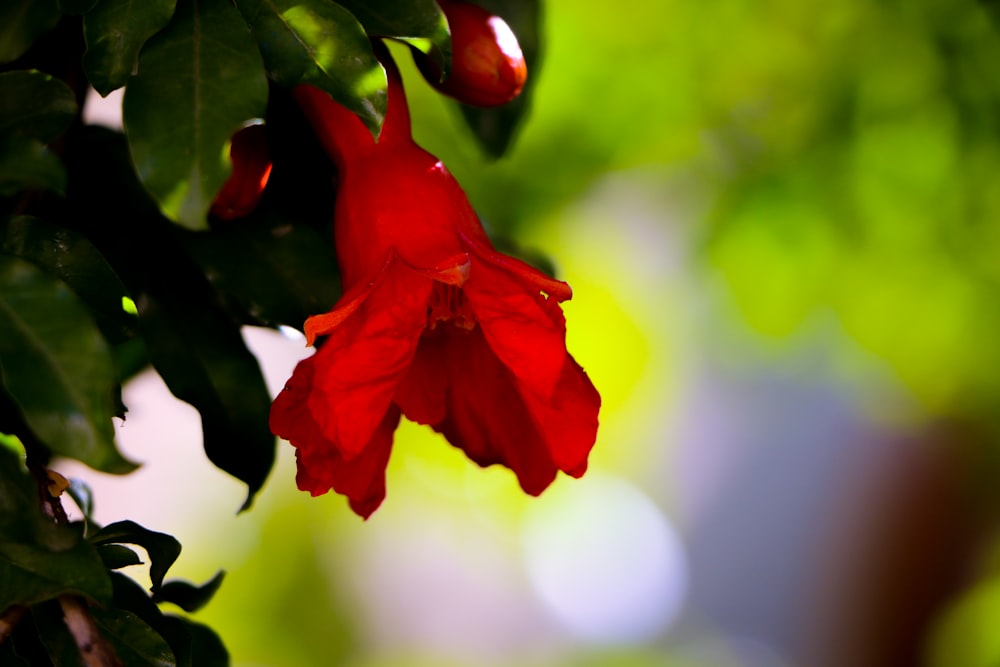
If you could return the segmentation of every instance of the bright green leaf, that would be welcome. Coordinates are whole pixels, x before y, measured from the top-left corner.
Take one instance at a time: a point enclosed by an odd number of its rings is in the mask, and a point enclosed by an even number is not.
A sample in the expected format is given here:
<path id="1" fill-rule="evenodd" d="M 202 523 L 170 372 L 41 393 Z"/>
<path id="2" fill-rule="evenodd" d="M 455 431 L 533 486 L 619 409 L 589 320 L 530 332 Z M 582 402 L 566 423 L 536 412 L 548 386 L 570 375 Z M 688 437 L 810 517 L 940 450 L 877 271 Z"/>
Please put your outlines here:
<path id="1" fill-rule="evenodd" d="M 441 70 L 445 72 L 450 71 L 451 59 L 451 42 L 449 28 L 444 14 L 434 0 L 338 0 L 338 3 L 350 11 L 361 23 L 369 35 L 392 38 L 408 44 L 433 58 Z"/>
<path id="2" fill-rule="evenodd" d="M 10 196 L 29 189 L 37 188 L 52 191 L 60 195 L 64 195 L 66 188 L 66 174 L 62 162 L 40 142 L 34 139 L 19 135 L 0 135 L 0 196 Z"/>
<path id="3" fill-rule="evenodd" d="M 54 27 L 60 18 L 60 13 L 55 0 L 3 0 L 0 4 L 0 64 L 13 61 L 27 51 L 37 38 Z"/>
<path id="4" fill-rule="evenodd" d="M 95 545 L 120 544 L 132 544 L 142 547 L 148 554 L 151 562 L 149 574 L 153 591 L 158 590 L 162 584 L 164 576 L 181 552 L 181 546 L 178 540 L 170 535 L 149 530 L 131 521 L 125 520 L 108 525 L 90 537 L 90 542 Z"/>
<path id="5" fill-rule="evenodd" d="M 83 19 L 83 27 L 87 48 L 83 57 L 84 70 L 92 86 L 103 96 L 124 85 L 133 73 L 142 47 L 146 41 L 168 24 L 174 13 L 176 0 L 102 0 L 98 6 Z"/>
<path id="6" fill-rule="evenodd" d="M 112 420 L 117 408 L 114 398 L 118 385 L 116 369 L 107 344 L 79 299 L 64 283 L 42 271 L 33 263 L 8 255 L 0 256 L 0 380 L 19 407 L 28 426 L 37 438 L 54 453 L 78 460 L 98 470 L 113 473 L 127 473 L 136 466 L 123 458 L 115 446 Z"/>
<path id="7" fill-rule="evenodd" d="M 231 172 L 227 145 L 233 133 L 252 119 L 264 117 L 268 90 L 262 58 L 240 13 L 227 0 L 181 0 L 171 23 L 147 43 L 140 56 L 139 72 L 127 85 L 123 104 L 124 124 L 138 175 L 167 217 L 194 230 L 207 229 L 207 214 L 214 197 Z"/>
<path id="8" fill-rule="evenodd" d="M 323 89 L 339 102 L 356 113 L 377 136 L 386 112 L 386 74 L 373 54 L 369 38 L 353 15 L 342 7 L 328 0 L 237 0 L 237 6 L 253 30 L 271 78 L 278 83 L 291 87 L 300 83 L 308 83 Z"/>
<path id="9" fill-rule="evenodd" d="M 17 132 L 34 138 L 44 143 L 50 142 L 69 126 L 79 110 L 73 92 L 63 81 L 36 70 L 16 70 L 0 74 L 0 132 Z"/>

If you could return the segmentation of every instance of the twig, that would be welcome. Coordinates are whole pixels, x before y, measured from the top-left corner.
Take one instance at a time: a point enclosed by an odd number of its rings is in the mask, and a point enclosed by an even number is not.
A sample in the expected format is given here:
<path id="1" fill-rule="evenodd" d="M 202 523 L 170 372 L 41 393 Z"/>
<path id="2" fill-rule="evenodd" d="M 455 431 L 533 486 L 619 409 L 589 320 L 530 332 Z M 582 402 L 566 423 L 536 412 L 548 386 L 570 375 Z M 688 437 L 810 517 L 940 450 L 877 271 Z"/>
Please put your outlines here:
<path id="1" fill-rule="evenodd" d="M 123 667 L 123 664 L 112 647 L 100 633 L 92 616 L 87 608 L 86 602 L 81 597 L 73 595 L 63 595 L 59 599 L 67 627 L 74 639 L 86 667 Z"/>

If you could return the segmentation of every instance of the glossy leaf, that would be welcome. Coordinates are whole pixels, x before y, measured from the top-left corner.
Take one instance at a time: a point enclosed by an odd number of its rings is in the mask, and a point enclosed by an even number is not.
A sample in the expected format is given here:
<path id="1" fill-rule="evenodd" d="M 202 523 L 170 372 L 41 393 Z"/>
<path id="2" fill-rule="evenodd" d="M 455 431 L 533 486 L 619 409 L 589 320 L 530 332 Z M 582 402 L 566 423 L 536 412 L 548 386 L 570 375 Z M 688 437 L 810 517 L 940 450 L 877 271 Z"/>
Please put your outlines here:
<path id="1" fill-rule="evenodd" d="M 201 608 L 210 601 L 222 583 L 225 573 L 220 571 L 210 580 L 201 586 L 197 586 L 187 581 L 177 580 L 168 581 L 153 595 L 154 602 L 169 602 L 188 612 L 194 612 Z"/>
<path id="2" fill-rule="evenodd" d="M 59 135 L 73 120 L 78 110 L 76 100 L 72 91 L 64 82 L 38 70 L 17 70 L 0 73 L 0 133 L 17 132 L 47 143 Z"/>
<path id="3" fill-rule="evenodd" d="M 158 590 L 162 584 L 165 574 L 177 559 L 181 551 L 181 546 L 178 540 L 170 535 L 150 530 L 132 521 L 126 520 L 107 525 L 89 538 L 91 543 L 97 546 L 113 544 L 132 544 L 142 547 L 150 557 L 149 575 L 153 591 Z"/>
<path id="4" fill-rule="evenodd" d="M 135 317 L 123 310 L 122 299 L 128 295 L 124 286 L 112 267 L 87 238 L 77 232 L 31 216 L 18 216 L 0 220 L 0 251 L 27 259 L 42 267 L 51 274 L 65 281 L 89 308 L 102 332 L 111 340 L 122 340 L 130 336 L 136 327 Z"/>
<path id="5" fill-rule="evenodd" d="M 0 64 L 15 60 L 28 50 L 37 38 L 55 26 L 61 16 L 56 0 L 4 0 L 0 5 Z"/>
<path id="6" fill-rule="evenodd" d="M 92 86 L 103 96 L 124 85 L 135 69 L 141 48 L 154 35 L 168 24 L 175 10 L 176 0 L 101 0 L 97 7 L 83 18 L 83 29 L 87 47 L 82 60 L 84 70 Z"/>
<path id="7" fill-rule="evenodd" d="M 116 370 L 107 344 L 79 299 L 63 282 L 45 273 L 33 263 L 8 255 L 0 255 L 0 370 L 4 387 L 19 407 L 27 424 L 36 437 L 54 453 L 78 460 L 97 470 L 113 473 L 127 473 L 136 467 L 124 458 L 115 447 L 112 420 L 117 408 L 114 398 L 118 385 Z"/>
<path id="8" fill-rule="evenodd" d="M 207 229 L 206 217 L 215 196 L 231 172 L 227 145 L 233 133 L 249 121 L 264 117 L 268 91 L 262 59 L 239 12 L 226 0 L 181 0 L 171 23 L 147 43 L 140 56 L 138 75 L 129 81 L 123 101 L 124 123 L 137 173 L 167 217 L 191 229 Z"/>
<path id="9" fill-rule="evenodd" d="M 390 38 L 406 43 L 431 57 L 445 73 L 450 70 L 451 56 L 451 44 L 447 21 L 444 14 L 434 0 L 339 0 L 339 4 L 349 10 L 362 24 L 369 35 Z"/>
<path id="10" fill-rule="evenodd" d="M 271 78 L 278 83 L 290 87 L 302 83 L 309 83 L 324 90 L 343 105 L 356 113 L 377 136 L 386 111 L 386 74 L 373 54 L 368 36 L 355 17 L 341 6 L 328 0 L 237 0 L 237 6 L 253 30 Z"/>
<path id="11" fill-rule="evenodd" d="M 541 62 L 539 43 L 541 25 L 539 0 L 476 0 L 478 4 L 504 19 L 516 36 L 527 64 L 528 76 L 520 95 L 507 104 L 498 107 L 484 108 L 459 104 L 463 118 L 488 156 L 495 159 L 503 156 L 508 151 L 529 111 L 532 93 L 538 79 Z"/>
<path id="12" fill-rule="evenodd" d="M 164 638 L 138 616 L 126 610 L 114 608 L 92 608 L 91 612 L 101 633 L 112 645 L 125 666 L 162 667 L 176 667 L 177 663 L 172 650 Z"/>
<path id="13" fill-rule="evenodd" d="M 40 142 L 34 139 L 19 135 L 0 136 L 0 196 L 10 196 L 22 191 L 35 188 L 54 192 L 60 195 L 65 194 L 66 184 L 66 175 L 63 165 L 57 157 L 53 154 Z"/>

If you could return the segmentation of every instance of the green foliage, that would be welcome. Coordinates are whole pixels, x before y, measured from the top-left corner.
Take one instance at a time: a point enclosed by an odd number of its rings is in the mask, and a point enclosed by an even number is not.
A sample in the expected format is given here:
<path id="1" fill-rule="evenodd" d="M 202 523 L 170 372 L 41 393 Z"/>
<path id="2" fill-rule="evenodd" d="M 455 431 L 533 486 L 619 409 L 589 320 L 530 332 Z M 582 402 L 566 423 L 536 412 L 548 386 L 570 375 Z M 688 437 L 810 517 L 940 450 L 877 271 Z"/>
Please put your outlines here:
<path id="1" fill-rule="evenodd" d="M 229 175 L 227 139 L 243 125 L 264 115 L 268 88 L 261 58 L 240 15 L 227 0 L 181 0 L 169 25 L 153 37 L 141 51 L 137 74 L 128 82 L 123 105 L 124 123 L 136 169 L 145 185 L 161 205 L 165 215 L 192 229 L 207 229 L 206 216 L 215 195 Z"/>
<path id="2" fill-rule="evenodd" d="M 67 285 L 29 261 L 8 255 L 0 255 L 0 370 L 3 387 L 16 405 L 33 434 L 53 452 L 78 459 L 99 470 L 120 473 L 131 471 L 134 467 L 120 455 L 114 445 L 112 421 L 118 407 L 113 399 L 117 383 L 117 374 L 108 343 L 100 333 L 87 309 Z"/>
<path id="3" fill-rule="evenodd" d="M 167 25 L 175 10 L 176 0 L 104 0 L 83 20 L 83 30 L 87 46 L 82 63 L 90 83 L 103 97 L 126 84 L 137 63 L 140 50 L 147 40 Z"/>
<path id="4" fill-rule="evenodd" d="M 270 79 L 278 83 L 292 86 L 306 82 L 324 90 L 346 107 L 355 112 L 377 136 L 386 111 L 386 74 L 372 53 L 368 36 L 356 18 L 340 5 L 322 0 L 303 2 L 287 0 L 240 0 L 236 5 L 252 29 L 264 59 Z"/>
<path id="5" fill-rule="evenodd" d="M 52 28 L 60 20 L 60 12 L 55 0 L 10 0 L 0 5 L 0 64 L 14 61 L 26 51 L 38 37 Z"/>
<path id="6" fill-rule="evenodd" d="M 126 474 L 136 468 L 116 447 L 113 419 L 126 419 L 120 384 L 145 368 L 158 373 L 173 394 L 200 412 L 205 453 L 212 464 L 246 484 L 245 511 L 263 486 L 275 461 L 275 439 L 267 425 L 270 397 L 256 359 L 242 340 L 242 326 L 300 328 L 307 317 L 331 307 L 341 293 L 330 227 L 336 178 L 290 94 L 302 82 L 319 87 L 357 114 L 377 137 L 386 111 L 386 76 L 372 49 L 372 39 L 394 40 L 427 54 L 447 72 L 452 54 L 447 21 L 435 1 L 135 0 L 15 0 L 0 7 L 0 437 L 0 614 L 14 629 L 0 640 L 0 664 L 79 665 L 79 644 L 63 619 L 68 608 L 77 608 L 125 665 L 227 666 L 229 653 L 212 629 L 159 608 L 171 604 L 189 615 L 206 605 L 223 582 L 223 571 L 202 585 L 165 578 L 181 552 L 177 539 L 126 520 L 102 527 L 94 523 L 91 491 L 76 479 L 65 490 L 45 475 L 50 460 L 73 459 L 105 473 Z M 274 170 L 255 211 L 241 219 L 223 222 L 210 211 L 218 191 L 232 174 L 230 140 L 240 127 L 263 121 Z M 470 113 L 470 127 L 495 156 L 507 146 L 526 110 L 518 103 L 502 111 L 502 122 Z M 102 97 L 123 88 L 123 133 L 87 125 L 80 113 L 90 87 Z M 535 54 L 537 5 L 533 2 L 497 7 L 519 15 L 527 52 Z M 151 589 L 146 591 L 124 572 L 147 563 Z M 68 496 L 83 513 L 83 521 L 68 523 L 59 500 Z"/>

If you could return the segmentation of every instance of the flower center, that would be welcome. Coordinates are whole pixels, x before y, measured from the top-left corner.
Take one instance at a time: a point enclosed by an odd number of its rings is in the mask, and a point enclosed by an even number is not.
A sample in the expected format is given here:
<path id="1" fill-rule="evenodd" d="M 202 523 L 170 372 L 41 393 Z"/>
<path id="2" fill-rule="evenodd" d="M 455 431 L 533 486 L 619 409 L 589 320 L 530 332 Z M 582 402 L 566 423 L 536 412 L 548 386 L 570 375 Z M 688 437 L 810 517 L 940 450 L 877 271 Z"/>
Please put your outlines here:
<path id="1" fill-rule="evenodd" d="M 427 330 L 435 330 L 440 322 L 448 322 L 457 328 L 469 331 L 475 328 L 477 322 L 461 287 L 435 281 L 427 306 Z"/>

